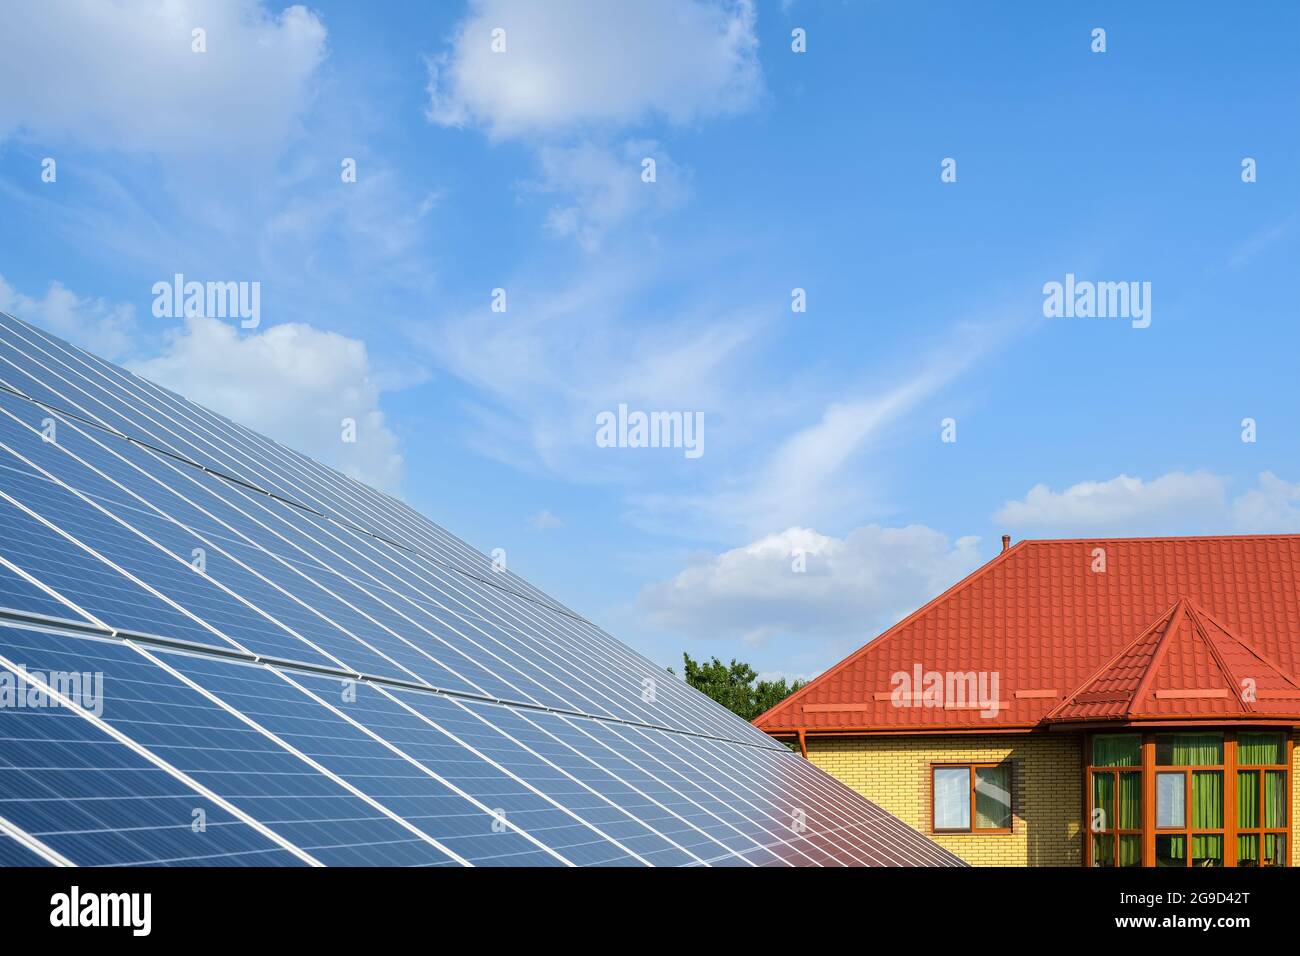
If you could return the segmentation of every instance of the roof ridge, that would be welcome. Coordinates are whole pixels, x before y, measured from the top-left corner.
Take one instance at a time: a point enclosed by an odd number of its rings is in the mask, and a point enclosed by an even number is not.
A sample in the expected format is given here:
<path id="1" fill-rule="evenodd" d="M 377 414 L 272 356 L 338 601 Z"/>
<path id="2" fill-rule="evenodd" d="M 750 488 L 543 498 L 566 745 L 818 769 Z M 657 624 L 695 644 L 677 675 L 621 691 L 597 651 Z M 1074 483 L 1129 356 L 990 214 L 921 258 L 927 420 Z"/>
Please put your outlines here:
<path id="1" fill-rule="evenodd" d="M 1226 679 L 1232 694 L 1232 698 L 1245 713 L 1253 713 L 1256 709 L 1239 694 L 1240 683 L 1227 663 L 1215 638 L 1206 627 L 1196 604 L 1188 601 L 1188 613 L 1194 628 L 1209 650 L 1212 658 L 1222 674 Z M 1245 646 L 1236 636 L 1221 628 L 1221 630 L 1239 644 Z"/>
<path id="2" fill-rule="evenodd" d="M 1052 719 L 1058 711 L 1063 709 L 1090 685 L 1099 678 L 1142 641 L 1163 622 L 1169 619 L 1182 600 L 1181 598 L 1156 617 L 1149 625 L 1080 683 L 1043 717 L 1044 720 Z"/>
<path id="3" fill-rule="evenodd" d="M 833 665 L 800 689 L 751 721 L 756 726 L 766 719 L 787 711 L 812 690 L 836 675 L 866 654 L 868 650 L 881 646 L 884 641 L 895 634 L 939 604 L 969 586 L 1023 548 L 1028 542 L 1023 540 L 1000 552 L 993 558 L 873 638 L 838 663 Z"/>
<path id="4" fill-rule="evenodd" d="M 1152 654 L 1151 658 L 1130 700 L 1129 709 L 1130 714 L 1138 712 L 1139 703 L 1149 694 L 1151 685 L 1160 665 L 1176 637 L 1178 630 L 1186 616 L 1188 601 L 1181 595 L 1172 609 L 1169 624 Z"/>

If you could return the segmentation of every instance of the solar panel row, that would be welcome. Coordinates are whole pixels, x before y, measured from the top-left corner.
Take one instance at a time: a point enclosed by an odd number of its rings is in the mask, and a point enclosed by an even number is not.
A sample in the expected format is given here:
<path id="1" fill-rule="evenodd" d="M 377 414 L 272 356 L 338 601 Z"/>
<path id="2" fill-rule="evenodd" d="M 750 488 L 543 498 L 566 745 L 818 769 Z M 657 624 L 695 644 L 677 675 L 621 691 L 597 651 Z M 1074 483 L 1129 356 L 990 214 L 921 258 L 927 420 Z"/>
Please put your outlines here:
<path id="1" fill-rule="evenodd" d="M 397 502 L 6 315 L 0 319 L 0 843 L 0 863 L 296 865 L 758 865 L 958 862 L 951 856 L 630 649 Z"/>
<path id="2" fill-rule="evenodd" d="M 521 708 L 115 639 L 6 624 L 0 627 L 0 678 L 25 700 L 3 706 L 4 745 L 0 749 L 0 819 L 56 856 L 84 865 L 186 864 L 271 865 L 631 865 L 911 863 L 946 862 L 945 854 L 790 753 L 599 719 Z"/>

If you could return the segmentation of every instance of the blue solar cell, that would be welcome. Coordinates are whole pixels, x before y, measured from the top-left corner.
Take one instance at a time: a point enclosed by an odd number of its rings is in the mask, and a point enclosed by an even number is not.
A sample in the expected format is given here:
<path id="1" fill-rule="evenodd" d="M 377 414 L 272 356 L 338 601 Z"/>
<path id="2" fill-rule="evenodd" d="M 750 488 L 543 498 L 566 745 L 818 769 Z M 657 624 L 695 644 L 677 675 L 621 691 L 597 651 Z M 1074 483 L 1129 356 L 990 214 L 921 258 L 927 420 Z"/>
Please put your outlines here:
<path id="1" fill-rule="evenodd" d="M 424 692 L 387 692 L 362 684 L 353 700 L 339 700 L 338 682 L 320 678 L 293 678 L 320 696 L 330 695 L 339 709 L 484 807 L 501 811 L 501 820 L 519 827 L 574 865 L 631 865 L 638 862 L 636 854 L 609 841 L 609 831 L 596 827 L 588 815 L 578 813 L 572 805 L 572 794 L 557 793 L 556 775 L 547 775 L 541 762 L 530 763 L 528 755 L 499 734 L 468 740 L 459 733 L 466 721 L 478 723 L 449 698 Z M 501 822 L 479 814 L 469 820 L 472 831 L 480 835 L 487 822 Z M 446 830 L 438 821 L 431 821 L 441 839 Z"/>
<path id="2" fill-rule="evenodd" d="M 57 600 L 0 562 L 0 607 L 38 615 L 84 623 L 88 623 L 87 619 L 65 604 Z"/>
<path id="3" fill-rule="evenodd" d="M 174 542 L 169 551 L 190 556 L 195 546 L 204 549 L 207 573 L 226 588 L 232 590 L 355 670 L 424 682 L 445 689 L 488 694 L 490 690 L 464 677 L 478 665 L 442 650 L 462 668 L 455 671 L 403 633 L 413 625 L 374 597 L 345 581 L 319 582 L 331 576 L 305 564 L 305 553 L 296 561 L 288 559 L 289 546 L 267 549 L 268 529 L 230 505 L 221 493 L 235 493 L 228 483 L 185 466 L 167 462 L 116 437 L 62 420 L 58 444 L 45 443 L 5 414 L 4 400 L 0 397 L 0 438 L 47 474 L 70 485 L 159 543 Z M 283 642 L 276 646 L 251 643 L 245 645 L 264 654 L 303 658 L 302 648 Z M 210 486 L 188 482 L 186 471 L 206 479 Z"/>
<path id="4" fill-rule="evenodd" d="M 505 706 L 451 700 L 417 692 L 399 692 L 394 696 L 479 753 L 542 792 L 613 839 L 637 857 L 653 865 L 685 865 L 696 859 L 683 847 L 651 824 L 657 816 L 651 803 L 616 778 L 589 763 L 582 767 L 574 767 L 573 751 L 539 731 L 522 715 L 528 712 Z"/>
<path id="5" fill-rule="evenodd" d="M 492 574 L 491 560 L 398 502 L 205 409 L 0 312 L 0 382 L 12 380 L 17 388 L 57 408 L 62 408 L 245 481 L 349 523 L 413 546 L 423 545 L 434 558 L 474 573 L 511 581 L 534 600 L 557 607 L 549 597 L 511 574 Z"/>
<path id="6" fill-rule="evenodd" d="M 660 802 L 651 793 L 639 788 L 628 773 L 621 774 L 613 762 L 596 760 L 591 741 L 558 715 L 466 701 L 463 705 L 482 720 L 584 784 L 637 820 L 675 849 L 661 852 L 650 845 L 638 850 L 657 864 L 666 863 L 692 865 L 718 853 L 723 847 L 693 825 L 689 817 L 675 813 L 671 806 Z"/>
<path id="7" fill-rule="evenodd" d="M 290 514 L 319 554 L 322 542 L 367 561 L 376 559 L 380 580 L 394 588 L 393 599 L 407 618 L 414 616 L 417 626 L 433 631 L 436 643 L 423 647 L 427 655 L 436 657 L 441 648 L 450 648 L 451 656 L 444 666 L 428 666 L 418 653 L 410 653 L 401 640 L 367 638 L 367 642 L 401 664 L 414 679 L 457 690 L 476 688 L 489 696 L 684 727 L 672 709 L 657 709 L 645 703 L 645 683 L 656 671 L 601 634 L 594 639 L 628 666 L 611 668 L 591 652 L 592 634 L 577 638 L 571 629 L 564 640 L 554 641 L 556 613 L 543 625 L 517 596 L 433 563 L 331 525 L 309 514 Z M 337 644 L 280 602 L 274 592 L 223 580 L 230 587 L 352 669 L 399 677 L 390 664 L 379 663 L 364 650 Z M 730 733 L 707 708 L 690 716 L 713 732 Z M 280 648 L 252 644 L 241 638 L 243 645 L 273 656 L 302 657 Z M 311 594 L 313 607 L 332 599 Z M 102 496 L 122 495 L 115 488 Z M 330 620 L 338 621 L 341 613 L 330 613 Z M 438 605 L 427 603 L 431 593 Z"/>
<path id="8" fill-rule="evenodd" d="M 0 708 L 0 865 L 32 862 L 31 849 L 2 834 L 6 825 L 78 863 L 737 866 L 958 863 L 952 856 L 660 668 L 402 503 L 15 319 L 0 314 L 0 381 L 23 395 L 0 391 L 0 648 L 12 667 L 103 676 L 102 717 L 66 708 Z M 128 642 L 66 629 L 80 612 L 89 623 L 146 635 Z M 192 833 L 189 812 L 202 809 L 207 827 Z M 253 655 L 304 662 L 273 668 Z M 17 614 L 48 626 L 9 626 Z"/>
<path id="9" fill-rule="evenodd" d="M 227 643 L 227 637 L 253 652 L 319 664 L 337 664 L 270 618 L 223 589 L 215 578 L 197 572 L 191 564 L 195 539 L 174 525 L 148 524 L 148 531 L 158 537 L 151 539 L 134 524 L 147 525 L 142 516 L 133 516 L 132 526 L 126 526 L 61 487 L 40 478 L 9 477 L 6 492 L 45 521 L 91 547 L 111 563 L 198 619 L 188 619 L 179 633 L 176 629 L 150 632 L 216 645 Z M 252 599 L 271 603 L 274 596 L 245 579 L 239 582 Z M 115 627 L 132 628 L 136 625 L 119 616 L 105 621 Z M 238 569 L 229 566 L 222 571 L 233 578 L 238 576 Z"/>
<path id="10" fill-rule="evenodd" d="M 446 865 L 455 860 L 258 731 L 127 646 L 114 642 L 100 641 L 0 628 L 0 652 L 32 670 L 103 673 L 103 720 L 318 861 L 331 865 Z M 259 668 L 231 662 L 212 661 L 226 672 L 266 673 Z M 169 665 L 193 659 L 171 653 L 165 657 Z"/>
<path id="11" fill-rule="evenodd" d="M 263 835 L 92 724 L 75 709 L 56 705 L 5 665 L 0 676 L 0 816 L 80 865 L 123 865 L 168 863 L 234 865 L 292 865 L 299 861 Z M 45 643 L 72 642 L 78 650 L 95 643 L 87 639 L 61 637 L 0 627 L 0 652 L 13 666 L 34 674 L 82 674 L 83 656 L 66 654 L 61 661 L 46 652 Z M 195 829 L 196 812 L 202 814 L 203 829 Z M 82 694 L 81 702 L 90 705 L 91 694 Z"/>
<path id="12" fill-rule="evenodd" d="M 494 829 L 496 803 L 479 807 L 425 770 L 391 750 L 268 669 L 181 655 L 168 655 L 168 663 L 266 729 L 395 812 L 449 849 L 480 865 L 563 865 L 561 861 L 511 828 Z M 370 694 L 368 689 L 335 679 L 313 682 L 316 689 L 332 696 L 331 704 L 341 703 L 349 687 Z M 300 683 L 311 679 L 302 675 L 293 676 Z"/>
<path id="13" fill-rule="evenodd" d="M 51 861 L 31 850 L 8 835 L 0 833 L 0 867 L 43 867 L 53 865 Z"/>
<path id="14" fill-rule="evenodd" d="M 117 627 L 215 644 L 213 635 L 94 556 L 72 544 L 4 498 L 4 489 L 0 487 L 0 524 L 6 531 L 0 538 L 0 554 L 47 586 L 64 596 L 75 595 L 75 604 L 102 620 L 111 620 Z"/>

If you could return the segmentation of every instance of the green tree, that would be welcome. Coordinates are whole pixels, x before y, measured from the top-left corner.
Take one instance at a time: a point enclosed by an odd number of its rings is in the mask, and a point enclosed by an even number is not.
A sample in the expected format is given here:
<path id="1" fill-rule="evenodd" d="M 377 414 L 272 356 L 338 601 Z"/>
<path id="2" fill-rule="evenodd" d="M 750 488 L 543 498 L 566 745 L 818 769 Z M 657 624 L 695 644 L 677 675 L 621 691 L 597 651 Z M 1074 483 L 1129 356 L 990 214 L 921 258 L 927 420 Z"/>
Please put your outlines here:
<path id="1" fill-rule="evenodd" d="M 798 680 L 789 683 L 784 679 L 758 681 L 757 674 L 749 664 L 732 659 L 729 666 L 716 657 L 706 662 L 697 662 L 687 653 L 683 653 L 685 681 L 746 720 L 752 720 L 802 687 L 805 682 Z M 669 667 L 669 673 L 676 673 Z"/>

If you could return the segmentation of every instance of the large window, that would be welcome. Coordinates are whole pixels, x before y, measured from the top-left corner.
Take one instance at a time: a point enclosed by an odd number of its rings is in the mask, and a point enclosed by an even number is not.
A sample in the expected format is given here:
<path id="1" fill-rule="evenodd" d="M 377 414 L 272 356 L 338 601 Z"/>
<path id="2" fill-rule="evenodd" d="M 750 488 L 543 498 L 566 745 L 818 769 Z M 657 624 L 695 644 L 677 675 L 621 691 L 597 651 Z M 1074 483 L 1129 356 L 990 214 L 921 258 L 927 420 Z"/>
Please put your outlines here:
<path id="1" fill-rule="evenodd" d="M 1092 741 L 1093 753 L 1091 775 L 1091 824 L 1092 858 L 1094 866 L 1140 866 L 1142 861 L 1142 800 L 1141 736 L 1137 734 L 1118 735 L 1096 735 Z"/>
<path id="2" fill-rule="evenodd" d="M 1159 867 L 1284 866 L 1288 864 L 1288 838 L 1290 822 L 1289 745 L 1285 732 L 1268 730 L 1229 732 L 1210 731 L 1092 734 L 1087 772 L 1088 862 L 1095 867 L 1155 865 Z"/>
<path id="3" fill-rule="evenodd" d="M 1156 803 L 1155 864 L 1166 867 L 1204 866 L 1215 867 L 1224 866 L 1224 737 L 1222 733 L 1157 734 L 1155 738 L 1155 759 Z"/>
<path id="4" fill-rule="evenodd" d="M 1288 816 L 1286 751 L 1285 739 L 1281 733 L 1241 733 L 1237 741 L 1236 803 L 1237 831 L 1237 866 L 1285 866 L 1287 858 Z"/>
<path id="5" fill-rule="evenodd" d="M 1012 824 L 1011 773 L 1009 764 L 959 764 L 932 766 L 932 829 L 936 832 L 1010 833 Z"/>

